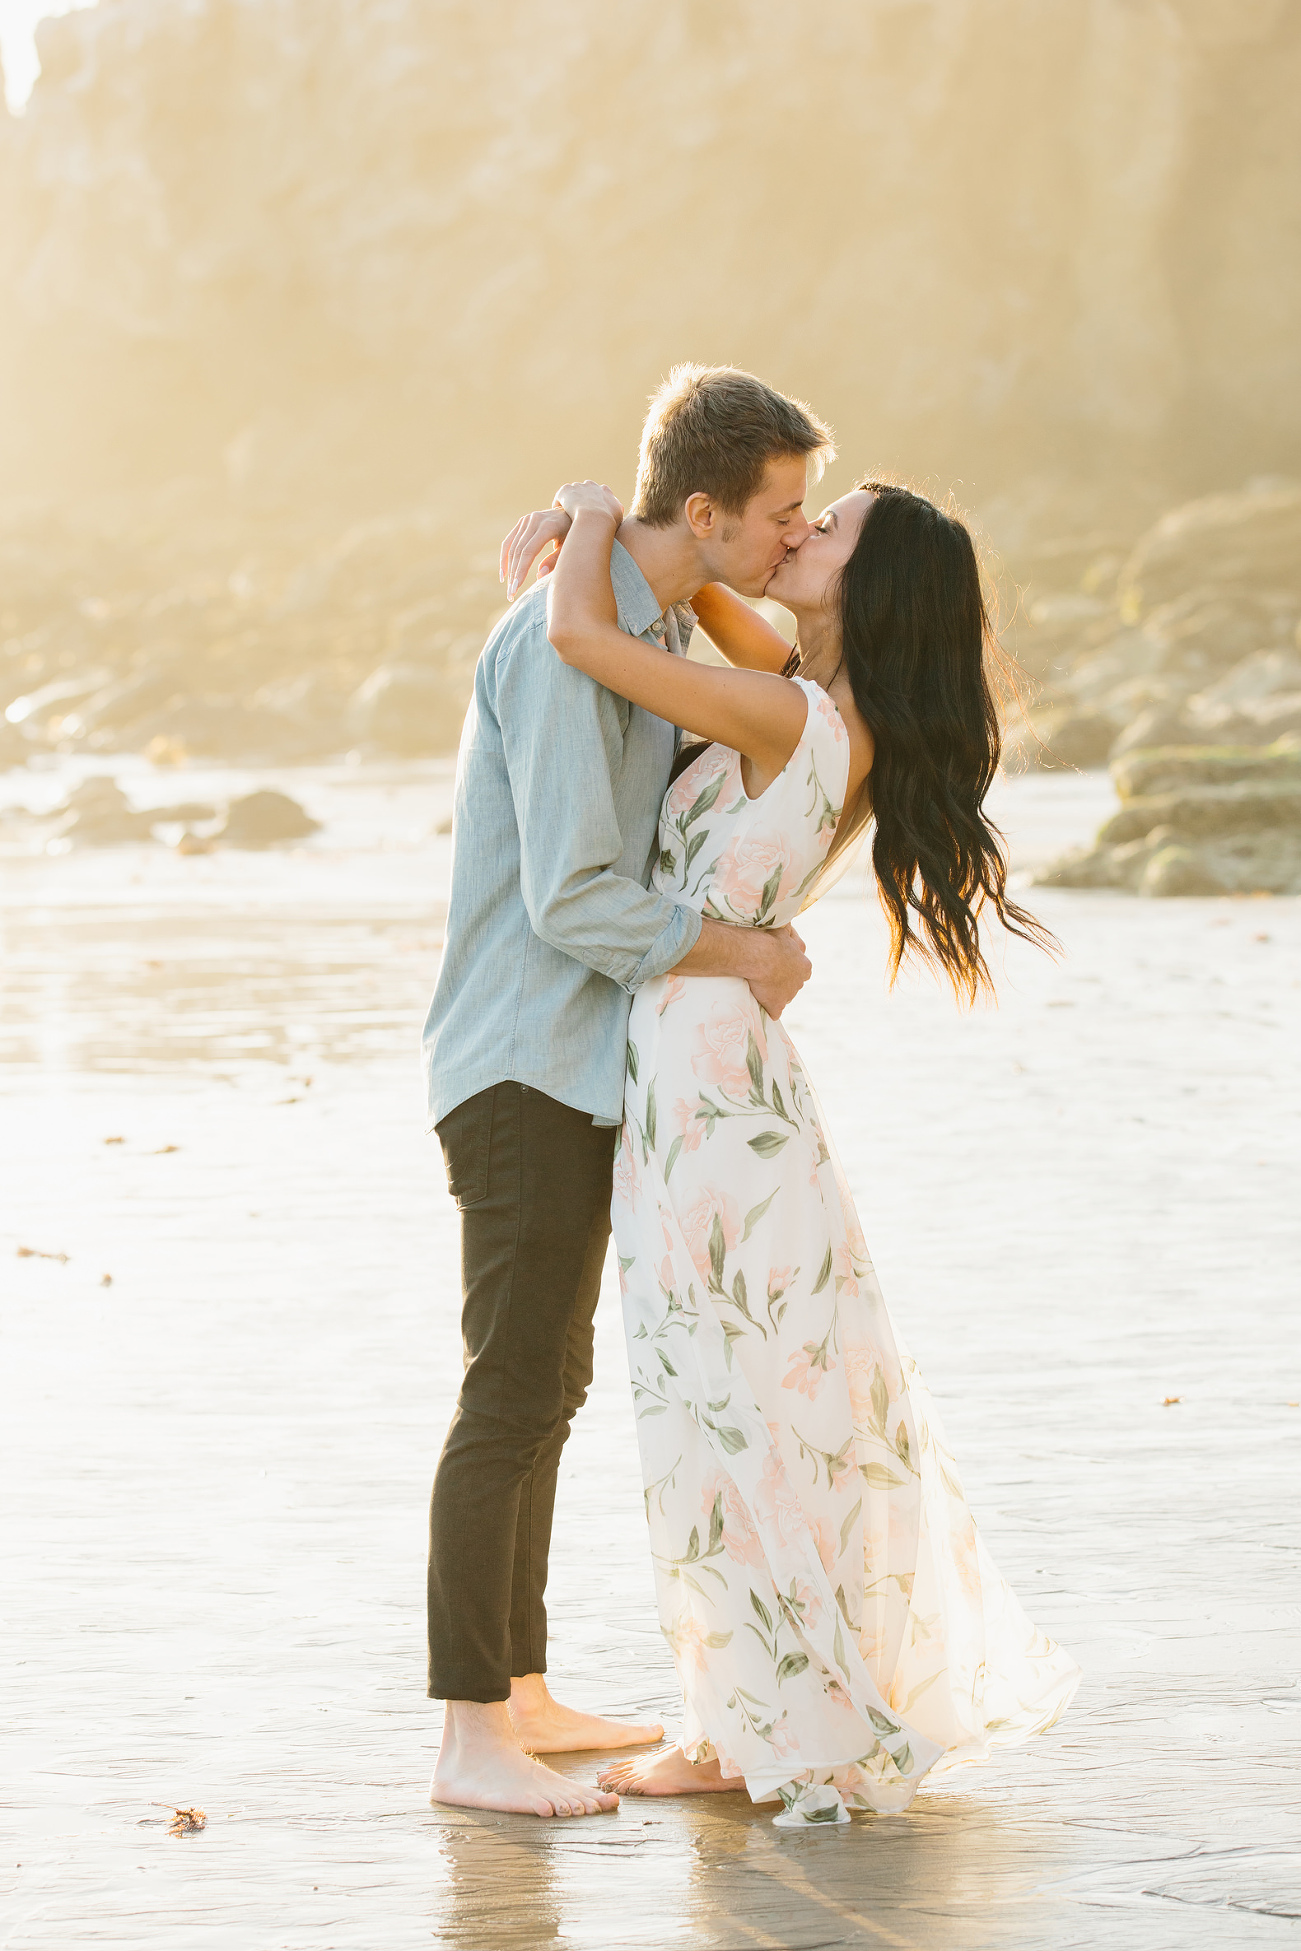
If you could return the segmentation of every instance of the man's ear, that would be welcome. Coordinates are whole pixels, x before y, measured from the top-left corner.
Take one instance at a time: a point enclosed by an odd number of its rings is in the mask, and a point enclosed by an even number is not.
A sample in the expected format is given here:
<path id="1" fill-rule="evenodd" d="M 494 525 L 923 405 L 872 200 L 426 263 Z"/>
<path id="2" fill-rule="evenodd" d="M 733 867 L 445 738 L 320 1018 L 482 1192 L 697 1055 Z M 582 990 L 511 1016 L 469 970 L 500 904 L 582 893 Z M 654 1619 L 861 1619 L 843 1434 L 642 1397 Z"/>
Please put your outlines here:
<path id="1" fill-rule="evenodd" d="M 694 537 L 699 541 L 708 541 L 715 537 L 717 530 L 717 515 L 711 496 L 702 492 L 696 492 L 687 498 L 684 508 L 685 519 Z"/>

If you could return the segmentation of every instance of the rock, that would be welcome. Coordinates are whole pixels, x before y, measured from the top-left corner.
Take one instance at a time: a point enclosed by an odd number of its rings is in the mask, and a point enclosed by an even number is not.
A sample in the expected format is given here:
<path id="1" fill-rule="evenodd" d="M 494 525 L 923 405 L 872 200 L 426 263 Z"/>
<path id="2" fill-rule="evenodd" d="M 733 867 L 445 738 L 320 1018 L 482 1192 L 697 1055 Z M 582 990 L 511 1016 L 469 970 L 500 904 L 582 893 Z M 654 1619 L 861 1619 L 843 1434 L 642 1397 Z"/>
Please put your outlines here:
<path id="1" fill-rule="evenodd" d="M 1280 482 L 1206 497 L 1170 511 L 1139 541 L 1119 575 L 1117 593 L 1122 614 L 1134 621 L 1162 605 L 1187 597 L 1190 589 L 1205 585 L 1270 591 L 1301 602 L 1301 484 Z"/>
<path id="2" fill-rule="evenodd" d="M 397 755 L 411 757 L 453 751 L 459 740 L 466 704 L 465 694 L 438 671 L 416 666 L 385 665 L 376 670 L 357 690 L 348 707 L 347 723 L 356 739 Z"/>
<path id="3" fill-rule="evenodd" d="M 1135 751 L 1112 763 L 1111 772 L 1121 801 L 1202 788 L 1277 782 L 1293 788 L 1301 787 L 1301 751 L 1281 743 L 1261 750 L 1207 746 L 1190 746 Z"/>
<path id="4" fill-rule="evenodd" d="M 1068 711 L 1049 723 L 1043 734 L 1043 746 L 1037 756 L 1037 762 L 1042 769 L 1089 769 L 1105 766 L 1117 736 L 1118 726 L 1106 712 L 1084 710 Z"/>
<path id="5" fill-rule="evenodd" d="M 1183 844 L 1164 845 L 1149 858 L 1138 885 L 1140 894 L 1156 897 L 1217 895 L 1226 892 L 1224 884 L 1213 871 L 1202 853 Z"/>
<path id="6" fill-rule="evenodd" d="M 1110 756 L 1114 767 L 1115 760 L 1131 751 L 1146 751 L 1154 748 L 1182 746 L 1192 742 L 1192 727 L 1183 706 L 1154 705 L 1141 712 L 1125 729 L 1114 742 Z"/>
<path id="7" fill-rule="evenodd" d="M 1093 848 L 1077 850 L 1046 866 L 1036 878 L 1038 885 L 1130 888 L 1147 895 L 1199 895 L 1227 892 L 1301 893 L 1301 737 L 1292 745 L 1282 741 L 1264 750 L 1182 747 L 1130 752 L 1113 763 L 1112 772 L 1123 805 L 1102 827 Z"/>
<path id="8" fill-rule="evenodd" d="M 925 452 L 927 471 L 946 482 L 977 452 L 992 481 L 1095 473 L 1107 522 L 1135 476 L 1202 480 L 1225 452 L 1297 453 L 1295 286 L 1290 274 L 1301 170 L 1296 108 L 1297 10 L 1277 0 L 1186 0 L 1184 5 L 908 7 L 880 0 L 822 10 L 796 38 L 783 0 L 748 0 L 744 33 L 723 34 L 696 0 L 570 0 L 565 29 L 521 59 L 498 9 L 349 0 L 119 0 L 41 24 L 43 73 L 27 113 L 4 132 L 6 304 L 0 314 L 0 365 L 14 377 L 0 434 L 10 478 L 171 479 L 206 463 L 286 509 L 347 487 L 357 507 L 391 506 L 424 491 L 462 510 L 484 483 L 513 514 L 553 487 L 551 460 L 563 454 L 622 481 L 638 396 L 683 348 L 743 344 L 746 363 L 781 376 L 791 367 L 788 290 L 804 291 L 800 362 L 842 423 L 883 453 Z M 781 285 L 750 275 L 786 190 L 787 160 L 770 138 L 774 124 L 808 131 L 836 206 L 787 229 Z M 684 291 L 674 318 L 645 298 L 650 263 Z M 704 179 L 731 183 L 724 254 Z M 677 100 L 683 122 L 672 132 L 642 104 Z"/>
<path id="9" fill-rule="evenodd" d="M 263 789 L 231 802 L 224 825 L 213 838 L 227 845 L 243 848 L 254 849 L 284 841 L 305 838 L 320 830 L 320 823 L 311 818 L 295 800 L 275 790 Z"/>
<path id="10" fill-rule="evenodd" d="M 77 846 L 110 846 L 150 841 L 153 815 L 134 810 L 114 780 L 106 777 L 93 776 L 86 779 L 69 795 L 62 808 L 57 810 L 50 838 L 58 840 L 67 839 Z"/>
<path id="11" fill-rule="evenodd" d="M 1232 834 L 1258 833 L 1269 828 L 1301 831 L 1301 784 L 1265 783 L 1198 787 L 1131 799 L 1098 831 L 1099 844 L 1111 845 L 1146 836 L 1156 825 L 1169 825 L 1184 839 L 1218 838 Z"/>

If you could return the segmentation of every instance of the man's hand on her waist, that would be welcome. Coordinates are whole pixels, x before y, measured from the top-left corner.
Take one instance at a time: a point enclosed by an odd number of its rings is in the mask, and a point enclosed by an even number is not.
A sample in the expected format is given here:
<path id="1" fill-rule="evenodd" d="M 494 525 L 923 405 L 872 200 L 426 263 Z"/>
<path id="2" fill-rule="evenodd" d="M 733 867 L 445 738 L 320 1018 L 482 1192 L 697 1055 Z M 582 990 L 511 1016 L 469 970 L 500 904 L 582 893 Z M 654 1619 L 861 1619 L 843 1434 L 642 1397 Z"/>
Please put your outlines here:
<path id="1" fill-rule="evenodd" d="M 785 1008 L 794 998 L 812 973 L 812 966 L 805 951 L 805 943 L 790 925 L 779 929 L 753 931 L 762 954 L 764 943 L 768 945 L 766 956 L 769 967 L 746 977 L 754 997 L 770 1017 L 779 1018 Z"/>
<path id="2" fill-rule="evenodd" d="M 674 973 L 690 976 L 734 976 L 745 980 L 763 1009 L 776 1019 L 812 973 L 803 942 L 791 926 L 774 929 L 745 928 L 705 919 L 697 942 L 677 965 Z"/>

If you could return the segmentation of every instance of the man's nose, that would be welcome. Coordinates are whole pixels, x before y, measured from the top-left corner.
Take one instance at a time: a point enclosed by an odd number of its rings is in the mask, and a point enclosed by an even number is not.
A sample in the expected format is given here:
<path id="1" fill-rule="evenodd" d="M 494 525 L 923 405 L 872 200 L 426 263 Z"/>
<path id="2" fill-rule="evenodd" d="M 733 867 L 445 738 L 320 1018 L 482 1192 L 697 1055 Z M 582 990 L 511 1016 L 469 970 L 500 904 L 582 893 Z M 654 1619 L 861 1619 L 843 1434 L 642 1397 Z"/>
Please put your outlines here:
<path id="1" fill-rule="evenodd" d="M 788 550 L 798 549 L 810 533 L 810 524 L 801 510 L 796 514 L 785 534 L 785 539 Z"/>

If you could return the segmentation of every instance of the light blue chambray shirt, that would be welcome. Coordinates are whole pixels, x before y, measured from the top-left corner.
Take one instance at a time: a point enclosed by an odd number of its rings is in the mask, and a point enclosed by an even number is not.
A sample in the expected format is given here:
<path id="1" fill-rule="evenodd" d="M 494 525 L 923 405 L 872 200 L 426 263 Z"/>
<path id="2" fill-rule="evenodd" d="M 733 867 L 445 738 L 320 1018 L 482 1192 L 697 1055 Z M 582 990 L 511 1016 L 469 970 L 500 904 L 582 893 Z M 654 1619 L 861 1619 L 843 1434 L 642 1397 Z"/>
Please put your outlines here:
<path id="1" fill-rule="evenodd" d="M 459 749 L 454 805 L 451 885 L 443 961 L 422 1037 L 431 1127 L 470 1096 L 498 1082 L 514 1079 L 613 1126 L 622 1121 L 627 1022 L 632 991 L 673 967 L 694 944 L 702 926 L 698 913 L 648 889 L 659 816 L 676 747 L 675 728 L 562 663 L 547 640 L 545 586 L 521 598 L 493 632 L 481 655 Z M 696 619 L 687 605 L 675 605 L 665 615 L 631 556 L 616 542 L 611 567 L 620 629 L 683 653 Z"/>

